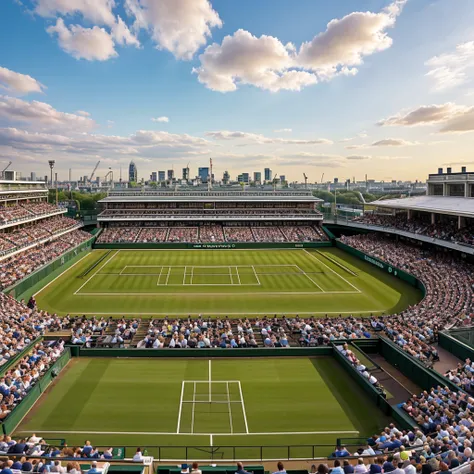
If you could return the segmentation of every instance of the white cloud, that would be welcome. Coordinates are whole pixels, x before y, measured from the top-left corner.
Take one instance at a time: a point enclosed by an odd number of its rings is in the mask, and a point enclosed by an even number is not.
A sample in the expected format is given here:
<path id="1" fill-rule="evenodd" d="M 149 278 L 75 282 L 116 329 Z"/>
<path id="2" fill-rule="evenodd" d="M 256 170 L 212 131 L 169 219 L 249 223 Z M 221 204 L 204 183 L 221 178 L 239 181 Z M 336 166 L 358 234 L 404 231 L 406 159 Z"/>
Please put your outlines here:
<path id="1" fill-rule="evenodd" d="M 318 72 L 321 76 L 330 78 L 338 74 L 352 74 L 358 71 L 350 68 L 362 64 L 364 57 L 389 48 L 392 44 L 392 40 L 387 33 L 387 29 L 394 26 L 397 18 L 407 0 L 397 0 L 380 13 L 364 12 L 354 12 L 340 19 L 335 19 L 329 22 L 325 31 L 314 37 L 312 41 L 303 43 L 299 51 L 298 62 L 304 67 Z"/>
<path id="2" fill-rule="evenodd" d="M 114 0 L 34 0 L 35 6 L 35 12 L 39 15 L 45 17 L 55 17 L 58 15 L 72 15 L 79 13 L 87 20 L 98 24 L 113 25 L 115 21 L 112 11 L 115 6 Z"/>
<path id="3" fill-rule="evenodd" d="M 292 133 L 292 129 L 290 128 L 282 128 L 284 129 L 280 129 L 274 130 L 274 133 Z"/>
<path id="4" fill-rule="evenodd" d="M 443 124 L 437 133 L 465 133 L 474 131 L 474 107 L 460 106 L 453 103 L 447 103 L 439 105 L 420 106 L 413 110 L 401 113 L 383 120 L 377 124 L 384 126 L 407 126 Z"/>
<path id="5" fill-rule="evenodd" d="M 46 87 L 31 76 L 12 71 L 4 67 L 0 67 L 0 88 L 14 94 L 23 95 L 30 93 L 42 93 Z"/>
<path id="6" fill-rule="evenodd" d="M 361 155 L 351 155 L 346 157 L 347 160 L 353 160 L 357 161 L 362 160 L 367 160 L 371 158 L 371 156 Z"/>
<path id="7" fill-rule="evenodd" d="M 169 118 L 165 116 L 161 116 L 156 118 L 151 118 L 151 121 L 155 122 L 164 123 L 169 123 Z"/>
<path id="8" fill-rule="evenodd" d="M 134 29 L 137 31 L 141 29 L 149 30 L 158 48 L 167 50 L 174 54 L 178 59 L 191 59 L 198 49 L 206 44 L 212 28 L 222 26 L 221 19 L 208 0 L 125 0 L 125 8 L 129 16 L 134 17 Z"/>
<path id="9" fill-rule="evenodd" d="M 187 157 L 201 154 L 206 157 L 209 152 L 208 148 L 210 144 L 207 140 L 185 134 L 172 134 L 160 131 L 160 132 L 140 130 L 129 136 L 111 136 L 85 133 L 71 135 L 39 132 L 33 133 L 15 128 L 1 128 L 0 133 L 0 146 L 7 146 L 17 150 L 26 150 L 30 153 L 54 157 L 60 155 L 69 157 L 74 156 L 93 156 L 100 159 L 107 158 L 115 160 L 124 157 L 147 160 L 156 158 Z"/>
<path id="10" fill-rule="evenodd" d="M 470 76 L 469 71 L 474 68 L 474 41 L 462 43 L 457 45 L 455 51 L 451 53 L 447 53 L 432 57 L 424 64 L 430 68 L 426 76 L 430 77 L 434 83 L 434 88 L 437 92 L 453 88 L 468 82 Z"/>
<path id="11" fill-rule="evenodd" d="M 403 139 L 398 139 L 391 138 L 387 139 L 383 139 L 372 143 L 371 144 L 351 145 L 344 147 L 349 150 L 356 149 L 362 149 L 376 147 L 392 147 L 409 146 L 413 146 L 420 144 L 417 142 L 413 142 L 407 141 Z"/>
<path id="12" fill-rule="evenodd" d="M 90 113 L 85 111 L 79 110 L 74 113 L 77 115 L 79 115 L 85 117 L 90 117 Z"/>
<path id="13" fill-rule="evenodd" d="M 466 111 L 468 107 L 458 106 L 452 102 L 439 105 L 420 106 L 412 110 L 401 113 L 378 122 L 378 125 L 383 126 L 409 126 L 426 125 L 444 122 Z"/>
<path id="14" fill-rule="evenodd" d="M 95 60 L 104 61 L 117 56 L 114 46 L 114 42 L 111 35 L 105 29 L 95 26 L 92 28 L 85 28 L 79 25 L 71 25 L 67 27 L 62 19 L 58 18 L 56 25 L 47 28 L 47 32 L 52 35 L 57 34 L 60 47 L 65 51 L 77 59 Z"/>
<path id="15" fill-rule="evenodd" d="M 470 107 L 463 112 L 452 118 L 446 122 L 444 126 L 440 129 L 439 133 L 463 133 L 470 132 L 474 131 L 474 107 Z"/>
<path id="16" fill-rule="evenodd" d="M 32 129 L 38 130 L 43 129 L 68 130 L 78 132 L 89 130 L 95 126 L 95 122 L 87 116 L 80 115 L 61 112 L 55 109 L 50 105 L 46 103 L 37 101 L 28 102 L 21 99 L 5 96 L 0 96 L 0 117 L 12 123 L 21 123 L 26 124 Z"/>
<path id="17" fill-rule="evenodd" d="M 305 140 L 307 139 L 288 139 L 267 137 L 263 135 L 246 132 L 220 130 L 222 131 L 210 131 L 205 133 L 205 135 L 218 140 L 228 141 L 229 140 L 241 140 L 253 143 L 262 144 L 271 144 L 294 145 L 305 145 L 326 144 L 330 145 L 334 143 L 330 140 L 321 138 Z"/>
<path id="18" fill-rule="evenodd" d="M 117 22 L 113 25 L 111 30 L 111 34 L 116 43 L 120 45 L 127 45 L 131 46 L 140 47 L 140 43 L 136 36 L 132 33 L 120 16 L 117 16 Z"/>
<path id="19" fill-rule="evenodd" d="M 293 48 L 289 45 L 285 46 L 277 38 L 264 35 L 258 38 L 247 31 L 240 29 L 233 34 L 225 37 L 220 45 L 215 43 L 207 47 L 204 53 L 199 56 L 201 65 L 193 70 L 198 76 L 198 80 L 212 90 L 223 92 L 235 91 L 239 83 L 253 85 L 260 88 L 274 92 L 281 90 L 300 90 L 305 86 L 317 83 L 317 76 L 304 71 L 289 70 L 293 63 Z"/>
<path id="20" fill-rule="evenodd" d="M 199 57 L 201 65 L 194 69 L 199 81 L 212 90 L 223 92 L 235 91 L 242 83 L 274 92 L 282 90 L 298 91 L 307 86 L 331 79 L 338 75 L 353 75 L 357 73 L 355 66 L 362 64 L 364 57 L 389 48 L 392 44 L 392 40 L 387 33 L 387 29 L 394 26 L 396 19 L 407 0 L 397 0 L 380 13 L 362 12 L 354 12 L 340 19 L 331 20 L 325 31 L 315 36 L 311 41 L 303 43 L 298 50 L 291 42 L 285 45 L 277 38 L 265 35 L 257 37 L 242 29 L 224 38 L 221 44 L 215 43 L 207 47 Z"/>

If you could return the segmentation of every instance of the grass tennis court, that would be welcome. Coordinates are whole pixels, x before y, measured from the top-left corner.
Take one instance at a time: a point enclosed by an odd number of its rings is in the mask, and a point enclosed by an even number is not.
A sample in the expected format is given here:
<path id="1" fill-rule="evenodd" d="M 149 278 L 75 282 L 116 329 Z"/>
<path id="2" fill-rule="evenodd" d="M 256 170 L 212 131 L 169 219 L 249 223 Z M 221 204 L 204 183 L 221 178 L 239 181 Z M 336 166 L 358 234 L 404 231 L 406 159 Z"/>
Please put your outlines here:
<path id="1" fill-rule="evenodd" d="M 322 249 L 270 250 L 97 250 L 87 255 L 37 294 L 36 298 L 40 308 L 59 314 L 148 315 L 153 316 L 222 315 L 237 316 L 265 314 L 366 315 L 400 311 L 422 298 L 418 290 L 365 262 L 359 260 L 338 249 Z"/>
<path id="2" fill-rule="evenodd" d="M 263 457 L 268 459 L 286 455 L 288 445 L 301 446 L 292 448 L 291 457 L 311 457 L 311 448 L 300 445 L 328 445 L 317 448 L 317 456 L 330 454 L 337 438 L 368 436 L 378 431 L 388 421 L 332 357 L 283 359 L 275 357 L 232 360 L 106 359 L 73 358 L 17 429 L 15 435 L 36 433 L 47 438 L 65 438 L 69 445 L 82 445 L 85 439 L 91 439 L 96 446 L 140 446 L 156 456 L 157 446 L 161 446 L 161 459 L 185 459 L 185 445 L 190 458 L 201 459 L 224 459 L 259 459 L 261 446 L 266 446 Z M 231 446 L 237 446 L 237 452 L 232 452 Z"/>

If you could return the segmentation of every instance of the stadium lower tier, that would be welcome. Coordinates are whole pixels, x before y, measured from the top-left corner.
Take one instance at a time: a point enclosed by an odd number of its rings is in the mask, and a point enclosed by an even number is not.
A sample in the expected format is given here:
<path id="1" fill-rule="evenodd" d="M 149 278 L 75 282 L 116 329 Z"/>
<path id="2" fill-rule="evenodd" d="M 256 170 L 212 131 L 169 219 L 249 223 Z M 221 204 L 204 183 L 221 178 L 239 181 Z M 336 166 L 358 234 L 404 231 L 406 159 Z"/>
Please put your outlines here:
<path id="1" fill-rule="evenodd" d="M 172 227 L 163 227 L 159 226 L 153 227 L 107 227 L 98 238 L 97 243 L 184 243 L 259 242 L 283 243 L 288 242 L 314 242 L 327 241 L 328 238 L 322 228 L 316 225 L 301 225 L 241 226 L 236 225 L 232 226 L 219 225 L 181 226 L 177 225 Z"/>

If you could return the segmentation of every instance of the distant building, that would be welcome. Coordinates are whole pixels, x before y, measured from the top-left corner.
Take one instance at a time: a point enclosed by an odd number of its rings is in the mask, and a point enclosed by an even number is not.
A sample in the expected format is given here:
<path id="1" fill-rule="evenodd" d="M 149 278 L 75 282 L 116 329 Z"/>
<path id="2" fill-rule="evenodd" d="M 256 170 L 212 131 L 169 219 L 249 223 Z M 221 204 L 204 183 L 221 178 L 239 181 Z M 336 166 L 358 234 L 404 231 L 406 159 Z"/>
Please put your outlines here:
<path id="1" fill-rule="evenodd" d="M 280 182 L 282 183 L 286 182 L 286 175 L 280 175 Z"/>
<path id="2" fill-rule="evenodd" d="M 133 160 L 130 162 L 129 169 L 129 182 L 136 182 L 138 181 L 137 168 Z"/>
<path id="3" fill-rule="evenodd" d="M 198 175 L 201 180 L 202 183 L 207 183 L 210 177 L 210 172 L 209 167 L 200 167 L 198 170 Z"/>
<path id="4" fill-rule="evenodd" d="M 223 174 L 223 180 L 222 178 L 223 184 L 228 184 L 230 181 L 230 175 L 228 171 L 226 170 Z"/>
<path id="5" fill-rule="evenodd" d="M 260 184 L 261 182 L 261 176 L 262 176 L 261 172 L 254 172 L 253 177 L 254 175 L 254 182 Z"/>
<path id="6" fill-rule="evenodd" d="M 151 181 L 153 182 L 157 182 L 158 180 L 158 173 L 155 171 L 151 173 Z"/>
<path id="7" fill-rule="evenodd" d="M 36 181 L 37 179 L 36 172 L 31 172 L 30 177 L 31 181 Z"/>
<path id="8" fill-rule="evenodd" d="M 167 177 L 169 181 L 174 181 L 174 170 L 172 169 L 167 171 Z"/>
<path id="9" fill-rule="evenodd" d="M 269 168 L 265 168 L 264 171 L 264 177 L 265 181 L 271 181 L 272 179 L 272 170 Z"/>
<path id="10" fill-rule="evenodd" d="M 242 179 L 242 183 L 243 182 L 246 184 L 248 184 L 250 180 L 249 173 L 242 173 L 241 175 Z"/>
<path id="11" fill-rule="evenodd" d="M 189 167 L 187 167 L 182 169 L 182 179 L 186 181 L 188 181 L 190 176 L 190 172 Z"/>
<path id="12" fill-rule="evenodd" d="M 166 172 L 164 171 L 158 171 L 158 182 L 162 182 L 166 181 Z"/>

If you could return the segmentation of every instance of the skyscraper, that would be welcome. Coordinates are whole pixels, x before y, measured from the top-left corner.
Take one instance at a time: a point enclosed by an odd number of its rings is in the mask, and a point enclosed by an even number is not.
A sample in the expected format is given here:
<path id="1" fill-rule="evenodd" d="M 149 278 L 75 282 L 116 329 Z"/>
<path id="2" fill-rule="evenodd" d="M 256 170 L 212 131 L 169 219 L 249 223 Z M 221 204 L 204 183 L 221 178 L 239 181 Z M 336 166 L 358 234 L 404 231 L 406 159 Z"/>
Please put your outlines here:
<path id="1" fill-rule="evenodd" d="M 167 171 L 167 176 L 169 181 L 174 181 L 174 170 L 172 169 Z"/>
<path id="2" fill-rule="evenodd" d="M 198 171 L 198 175 L 201 180 L 202 183 L 207 183 L 210 177 L 210 172 L 209 167 L 199 167 Z"/>
<path id="3" fill-rule="evenodd" d="M 261 176 L 262 176 L 261 172 L 254 172 L 253 175 L 253 181 L 258 184 L 262 183 L 261 182 Z"/>
<path id="4" fill-rule="evenodd" d="M 138 178 L 137 172 L 137 168 L 133 160 L 130 162 L 129 169 L 129 182 L 137 182 Z"/>
<path id="5" fill-rule="evenodd" d="M 152 182 L 157 182 L 158 176 L 156 171 L 154 171 L 151 173 L 151 177 L 150 177 Z"/>
<path id="6" fill-rule="evenodd" d="M 182 169 L 182 179 L 187 181 L 188 179 L 189 181 L 190 172 L 189 167 L 187 167 Z"/>
<path id="7" fill-rule="evenodd" d="M 160 182 L 160 183 L 165 181 L 166 179 L 166 172 L 164 171 L 158 171 L 158 182 Z"/>
<path id="8" fill-rule="evenodd" d="M 272 179 L 272 175 L 271 177 L 272 172 L 270 168 L 265 168 L 264 171 L 264 177 L 265 181 L 271 181 Z"/>

